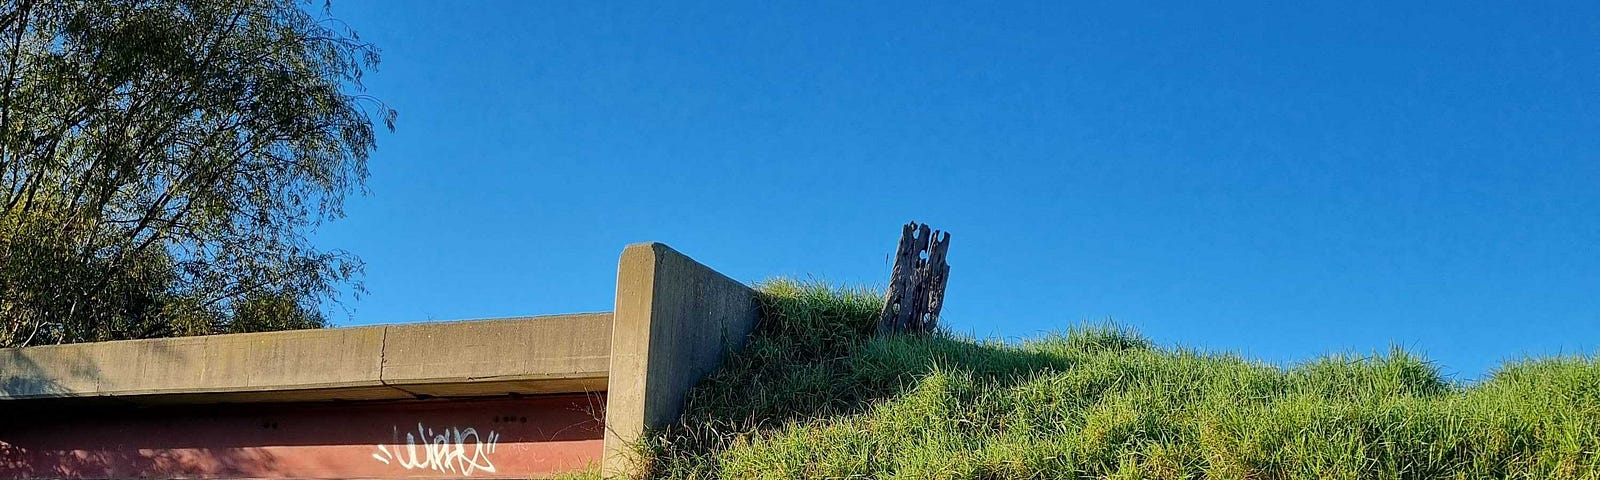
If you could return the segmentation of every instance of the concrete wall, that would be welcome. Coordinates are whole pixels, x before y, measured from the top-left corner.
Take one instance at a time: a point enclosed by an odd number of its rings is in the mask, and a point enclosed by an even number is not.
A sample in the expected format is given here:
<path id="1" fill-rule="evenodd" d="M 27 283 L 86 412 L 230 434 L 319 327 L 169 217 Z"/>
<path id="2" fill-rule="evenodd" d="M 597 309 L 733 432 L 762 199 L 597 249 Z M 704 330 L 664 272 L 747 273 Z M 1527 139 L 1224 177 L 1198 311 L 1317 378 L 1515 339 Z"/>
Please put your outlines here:
<path id="1" fill-rule="evenodd" d="M 622 476 L 636 469 L 631 447 L 645 430 L 675 421 L 680 413 L 690 389 L 704 376 L 719 366 L 726 353 L 742 346 L 753 329 L 758 317 L 755 291 L 699 263 L 661 243 L 644 243 L 627 246 L 620 258 L 614 314 L 607 409 L 604 470 L 607 476 Z"/>
<path id="2" fill-rule="evenodd" d="M 373 478 L 438 479 L 461 478 L 541 478 L 550 474 L 585 468 L 599 462 L 603 446 L 603 394 L 564 394 L 516 398 L 407 400 L 375 402 L 319 402 L 69 408 L 17 417 L 0 410 L 0 478 L 99 479 L 184 479 L 265 478 L 325 479 Z"/>
<path id="3" fill-rule="evenodd" d="M 611 477 L 637 471 L 631 449 L 644 431 L 676 421 L 691 389 L 732 351 L 743 346 L 758 320 L 756 292 L 658 242 L 626 246 L 619 261 L 614 313 L 589 314 L 109 342 L 0 350 L 0 412 L 55 408 L 78 402 L 141 405 L 422 399 L 434 397 L 477 397 L 605 391 L 604 471 Z"/>
<path id="4" fill-rule="evenodd" d="M 63 398 L 97 398 L 136 403 L 175 403 L 398 399 L 432 396 L 467 396 L 604 391 L 610 352 L 610 313 L 486 320 L 139 340 L 8 349 L 0 349 L 0 401 Z"/>

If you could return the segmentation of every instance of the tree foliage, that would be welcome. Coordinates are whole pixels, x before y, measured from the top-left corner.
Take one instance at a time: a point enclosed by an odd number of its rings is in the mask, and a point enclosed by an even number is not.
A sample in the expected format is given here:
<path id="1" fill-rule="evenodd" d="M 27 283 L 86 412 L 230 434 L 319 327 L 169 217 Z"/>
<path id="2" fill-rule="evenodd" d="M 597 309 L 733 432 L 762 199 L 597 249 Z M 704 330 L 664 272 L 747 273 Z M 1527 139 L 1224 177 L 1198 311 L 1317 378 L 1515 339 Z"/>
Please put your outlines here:
<path id="1" fill-rule="evenodd" d="M 368 155 L 374 147 L 374 118 L 393 128 L 394 112 L 362 92 L 361 75 L 376 66 L 379 52 L 342 23 L 295 0 L 0 0 L 0 273 L 0 346 L 315 327 L 325 324 L 323 310 L 337 300 L 340 287 L 355 282 L 361 263 L 347 252 L 319 250 L 308 243 L 307 234 L 320 223 L 341 216 L 344 196 L 363 191 Z"/>

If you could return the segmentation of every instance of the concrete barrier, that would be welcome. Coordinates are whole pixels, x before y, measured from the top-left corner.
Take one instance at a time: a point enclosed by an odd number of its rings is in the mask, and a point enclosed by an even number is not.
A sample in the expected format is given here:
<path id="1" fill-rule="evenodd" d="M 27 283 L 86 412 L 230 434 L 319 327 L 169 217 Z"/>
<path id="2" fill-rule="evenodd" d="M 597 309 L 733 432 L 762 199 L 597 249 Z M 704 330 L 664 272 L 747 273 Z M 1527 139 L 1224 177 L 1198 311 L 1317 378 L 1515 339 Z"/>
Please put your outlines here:
<path id="1" fill-rule="evenodd" d="M 0 400 L 95 399 L 120 403 L 186 403 L 402 399 L 435 396 L 471 396 L 604 391 L 610 352 L 610 313 L 518 318 L 121 341 L 0 349 Z"/>
<path id="2" fill-rule="evenodd" d="M 632 447 L 643 432 L 676 420 L 692 387 L 720 364 L 726 353 L 742 346 L 756 324 L 758 312 L 754 290 L 719 273 L 660 243 L 645 243 L 626 246 L 619 263 L 614 316 L 606 424 L 604 474 L 609 477 L 624 476 L 637 470 Z"/>

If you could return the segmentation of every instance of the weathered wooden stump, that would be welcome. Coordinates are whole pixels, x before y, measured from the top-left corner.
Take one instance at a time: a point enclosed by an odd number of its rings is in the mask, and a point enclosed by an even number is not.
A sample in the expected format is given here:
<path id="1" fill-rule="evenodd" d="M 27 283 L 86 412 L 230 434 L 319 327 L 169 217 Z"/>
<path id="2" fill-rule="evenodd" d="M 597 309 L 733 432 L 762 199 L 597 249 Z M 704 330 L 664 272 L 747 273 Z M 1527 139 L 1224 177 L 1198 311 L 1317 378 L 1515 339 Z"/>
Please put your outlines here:
<path id="1" fill-rule="evenodd" d="M 878 335 L 898 333 L 926 333 L 935 331 L 942 306 L 949 269 L 946 259 L 950 236 L 947 232 L 932 230 L 928 225 L 911 222 L 904 226 L 898 247 L 889 285 L 877 330 Z"/>

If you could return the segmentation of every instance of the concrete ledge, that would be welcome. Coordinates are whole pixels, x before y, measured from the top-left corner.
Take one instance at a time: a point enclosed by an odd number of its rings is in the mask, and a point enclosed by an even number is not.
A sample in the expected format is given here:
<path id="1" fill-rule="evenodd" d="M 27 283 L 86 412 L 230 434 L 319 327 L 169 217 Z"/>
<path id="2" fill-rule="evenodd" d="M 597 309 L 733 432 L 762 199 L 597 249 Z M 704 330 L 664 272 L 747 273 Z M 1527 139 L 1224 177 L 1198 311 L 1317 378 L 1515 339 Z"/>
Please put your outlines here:
<path id="1" fill-rule="evenodd" d="M 394 399 L 424 396 L 470 396 L 580 392 L 604 390 L 607 376 L 611 314 L 601 313 L 505 319 L 205 336 L 0 349 L 0 400 L 105 399 L 135 403 L 187 403 Z"/>
<path id="2" fill-rule="evenodd" d="M 644 243 L 627 246 L 620 258 L 612 335 L 611 373 L 607 395 L 604 473 L 607 477 L 624 476 L 636 470 L 631 447 L 646 429 L 676 421 L 691 388 L 720 364 L 726 353 L 743 346 L 758 318 L 755 291 L 699 263 L 661 243 Z"/>
<path id="3" fill-rule="evenodd" d="M 383 383 L 417 394 L 436 396 L 468 396 L 480 390 L 477 386 L 485 383 L 502 384 L 519 393 L 560 393 L 604 390 L 609 366 L 611 314 L 576 315 L 536 317 L 512 321 L 500 320 L 456 322 L 443 329 L 431 323 L 388 326 L 384 344 L 382 378 Z"/>

